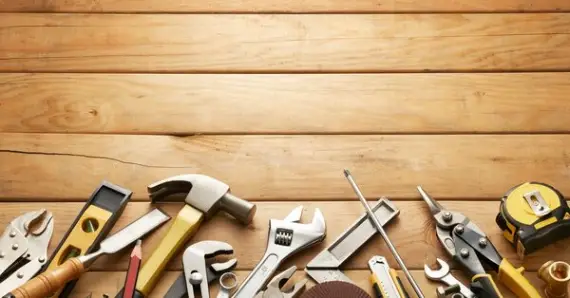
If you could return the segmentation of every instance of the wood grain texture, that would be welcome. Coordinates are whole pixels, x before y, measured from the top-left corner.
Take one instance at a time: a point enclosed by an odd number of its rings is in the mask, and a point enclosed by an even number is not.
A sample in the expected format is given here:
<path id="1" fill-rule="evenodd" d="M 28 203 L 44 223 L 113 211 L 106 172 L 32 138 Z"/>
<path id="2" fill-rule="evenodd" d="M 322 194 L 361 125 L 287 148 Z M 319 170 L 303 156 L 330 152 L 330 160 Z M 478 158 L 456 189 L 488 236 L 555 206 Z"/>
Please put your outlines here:
<path id="1" fill-rule="evenodd" d="M 310 222 L 315 208 L 319 208 L 324 214 L 327 226 L 327 236 L 324 242 L 291 258 L 284 266 L 296 265 L 301 269 L 319 252 L 328 246 L 363 214 L 364 210 L 360 202 L 351 201 L 341 202 L 258 202 L 258 211 L 252 225 L 243 226 L 223 213 L 218 214 L 202 225 L 195 236 L 190 240 L 189 244 L 207 240 L 215 240 L 224 241 L 232 245 L 239 261 L 238 268 L 244 270 L 251 270 L 263 256 L 267 242 L 268 223 L 271 218 L 282 219 L 299 204 L 304 206 L 303 222 Z M 448 261 L 455 268 L 459 268 L 450 259 L 435 236 L 435 227 L 425 204 L 419 201 L 394 202 L 401 212 L 397 219 L 388 225 L 386 230 L 409 268 L 421 270 L 427 258 L 439 257 Z M 566 249 L 570 243 L 570 239 L 561 241 L 534 253 L 521 260 L 517 257 L 515 249 L 505 240 L 494 220 L 499 208 L 499 202 L 483 202 L 445 201 L 444 205 L 451 210 L 460 212 L 467 216 L 486 233 L 503 257 L 507 258 L 516 266 L 523 266 L 528 270 L 535 270 L 555 255 L 557 260 L 566 260 L 570 258 L 570 250 Z M 3 211 L 0 215 L 0 222 L 8 222 L 23 212 L 45 208 L 54 213 L 55 229 L 49 252 L 53 251 L 84 204 L 77 203 L 2 203 Z M 376 236 L 343 265 L 343 269 L 367 269 L 367 262 L 373 254 L 385 255 L 394 268 L 399 268 L 380 236 Z M 127 249 L 117 255 L 100 257 L 91 268 L 95 270 L 127 270 L 130 250 Z M 112 232 L 113 233 L 150 210 L 154 206 L 141 202 L 131 202 Z M 149 256 L 167 230 L 167 224 L 143 240 L 143 256 Z M 174 217 L 183 205 L 180 204 L 162 204 L 158 206 Z M 181 270 L 181 251 L 174 260 L 166 267 L 170 270 Z"/>
<path id="2" fill-rule="evenodd" d="M 113 295 L 118 292 L 122 286 L 124 279 L 124 272 L 87 272 L 84 277 L 80 279 L 73 293 L 77 297 L 86 297 L 90 294 L 94 297 L 100 297 L 104 294 Z M 424 275 L 423 271 L 413 270 L 412 274 L 426 296 L 432 298 L 436 297 L 435 291 L 438 286 L 443 285 L 428 280 Z M 174 271 L 170 271 L 165 273 L 159 284 L 151 294 L 149 298 L 154 298 L 163 297 L 166 292 L 175 279 L 179 276 L 180 272 Z M 360 287 L 372 295 L 372 289 L 368 280 L 370 274 L 368 270 L 351 270 L 344 273 L 355 282 Z M 538 290 L 543 284 L 536 276 L 536 272 L 527 272 L 525 275 Z M 402 272 L 398 273 L 409 294 L 414 293 Z M 509 291 L 505 287 L 499 284 L 500 289 L 505 298 L 517 297 Z M 293 281 L 297 281 L 307 277 L 302 271 L 298 271 L 293 277 Z M 243 280 L 250 273 L 247 271 L 236 271 L 239 281 Z M 214 282 L 210 288 L 210 294 L 216 295 L 220 287 Z M 461 272 L 454 271 L 454 275 L 466 284 L 468 282 Z M 309 288 L 316 284 L 310 279 L 306 287 Z"/>
<path id="3" fill-rule="evenodd" d="M 570 132 L 570 102 L 566 99 L 570 91 L 570 73 L 526 73 L 486 74 L 395 74 L 259 75 L 200 75 L 64 74 L 0 74 L 0 132 L 57 132 L 158 134 L 229 133 L 352 133 L 531 132 Z"/>
<path id="4" fill-rule="evenodd" d="M 294 0 L 288 1 L 266 0 L 247 0 L 231 1 L 215 0 L 201 1 L 179 0 L 149 0 L 143 1 L 121 0 L 84 0 L 80 1 L 58 0 L 21 0 L 17 1 L 5 0 L 0 0 L 0 12 L 87 12 L 91 13 L 110 12 L 200 12 L 227 12 L 231 13 L 240 12 L 282 12 L 309 13 L 362 12 L 380 12 L 384 13 L 399 12 L 501 12 L 566 11 L 570 10 L 570 3 L 565 0 L 545 0 L 541 1 L 525 0 L 482 0 L 478 1 L 460 0 L 453 1 L 437 0 L 426 1 L 416 0 L 395 0 L 391 1 L 355 0 L 351 1 L 335 0 L 320 0 L 310 1 Z"/>
<path id="5" fill-rule="evenodd" d="M 341 172 L 343 168 L 351 169 L 364 192 L 370 198 L 385 195 L 392 198 L 419 198 L 415 186 L 421 183 L 436 199 L 497 199 L 513 186 L 525 181 L 539 180 L 554 185 L 564 193 L 570 193 L 567 149 L 570 145 L 570 135 L 443 135 L 374 136 L 370 135 L 336 136 L 198 136 L 184 137 L 118 135 L 0 134 L 0 199 L 69 200 L 85 200 L 100 181 L 104 179 L 134 190 L 133 198 L 147 200 L 146 185 L 176 174 L 199 173 L 209 175 L 229 184 L 235 195 L 252 200 L 281 200 L 312 199 L 327 200 L 356 198 Z"/>
<path id="6" fill-rule="evenodd" d="M 0 19 L 0 71 L 7 72 L 295 72 L 377 72 L 566 70 L 570 69 L 570 14 L 407 14 L 385 15 L 359 14 L 337 15 L 226 15 L 222 14 L 188 15 L 37 14 L 6 13 Z"/>

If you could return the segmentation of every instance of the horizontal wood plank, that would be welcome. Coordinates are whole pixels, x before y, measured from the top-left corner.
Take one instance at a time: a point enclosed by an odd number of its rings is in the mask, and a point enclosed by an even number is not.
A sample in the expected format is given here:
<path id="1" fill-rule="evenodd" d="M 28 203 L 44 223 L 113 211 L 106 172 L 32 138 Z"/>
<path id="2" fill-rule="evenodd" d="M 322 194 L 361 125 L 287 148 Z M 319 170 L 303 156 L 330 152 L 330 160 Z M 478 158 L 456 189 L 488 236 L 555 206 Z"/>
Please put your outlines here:
<path id="1" fill-rule="evenodd" d="M 370 0 L 355 0 L 351 1 L 335 0 L 318 0 L 312 1 L 294 0 L 288 1 L 266 0 L 244 0 L 234 1 L 212 0 L 205 1 L 175 0 L 148 0 L 142 1 L 120 0 L 85 0 L 79 1 L 57 0 L 44 1 L 34 0 L 21 0 L 17 1 L 5 0 L 0 0 L 0 12 L 88 12 L 92 13 L 109 12 L 203 12 L 211 13 L 228 12 L 280 12 L 311 13 L 362 12 L 381 13 L 402 12 L 501 12 L 566 11 L 570 10 L 570 3 L 565 0 L 544 0 L 540 1 L 524 0 L 481 0 L 477 1 L 461 0 L 452 1 L 438 0 L 427 1 L 415 0 L 397 0 L 382 2 Z"/>
<path id="2" fill-rule="evenodd" d="M 335 15 L 270 15 L 232 15 L 216 14 L 194 15 L 54 14 L 30 14 L 6 13 L 0 19 L 0 71 L 5 72 L 268 72 L 389 72 L 570 70 L 570 14 L 407 14 L 385 15 L 363 14 Z"/>
<path id="3" fill-rule="evenodd" d="M 570 110 L 570 103 L 565 95 L 570 94 L 570 73 L 524 73 L 496 74 L 339 74 L 317 75 L 310 74 L 284 75 L 271 74 L 265 75 L 203 75 L 197 74 L 181 75 L 83 74 L 0 74 L 0 132 L 57 132 L 166 134 L 221 133 L 354 133 L 541 132 L 570 132 L 570 118 L 566 116 Z"/>
<path id="4" fill-rule="evenodd" d="M 253 223 L 248 226 L 243 226 L 221 213 L 202 225 L 190 243 L 206 240 L 215 240 L 226 241 L 234 247 L 235 255 L 239 260 L 238 269 L 251 270 L 261 258 L 266 248 L 268 225 L 270 218 L 281 219 L 297 206 L 302 204 L 305 208 L 302 222 L 310 222 L 315 208 L 319 208 L 324 214 L 327 226 L 327 236 L 324 242 L 293 257 L 284 266 L 296 265 L 302 268 L 319 252 L 328 246 L 365 212 L 359 202 L 258 202 L 258 210 Z M 394 202 L 401 212 L 398 218 L 387 226 L 387 231 L 409 268 L 421 270 L 427 258 L 439 257 L 447 260 L 455 268 L 459 268 L 450 259 L 435 236 L 435 226 L 424 203 L 417 201 Z M 494 220 L 499 208 L 499 202 L 478 202 L 445 201 L 444 205 L 451 210 L 461 212 L 472 220 L 485 232 L 501 254 L 517 266 L 523 266 L 529 270 L 535 270 L 555 255 L 557 260 L 566 260 L 570 258 L 570 250 L 566 249 L 570 240 L 563 240 L 530 255 L 521 260 L 517 257 L 515 250 L 503 237 Z M 1 203 L 2 211 L 0 215 L 1 226 L 5 226 L 12 220 L 24 212 L 45 208 L 54 213 L 55 229 L 49 252 L 53 251 L 73 221 L 83 204 L 79 203 Z M 344 269 L 366 269 L 368 260 L 373 254 L 385 255 L 394 268 L 399 267 L 381 238 L 377 235 L 356 254 L 343 265 Z M 103 257 L 94 264 L 94 270 L 127 270 L 129 250 L 111 257 Z M 128 223 L 138 218 L 153 207 L 149 203 L 136 202 L 129 204 L 113 231 L 117 231 Z M 143 243 L 143 253 L 148 256 L 161 239 L 168 227 L 167 223 L 162 228 L 145 239 Z M 175 217 L 182 204 L 160 204 L 159 206 L 169 214 Z M 167 266 L 171 270 L 181 270 L 181 253 Z"/>
<path id="5" fill-rule="evenodd" d="M 94 297 L 101 297 L 106 294 L 112 297 L 121 289 L 124 282 L 125 272 L 87 272 L 79 281 L 73 293 L 77 297 L 86 297 L 91 294 Z M 422 271 L 416 270 L 412 270 L 412 274 L 426 297 L 436 297 L 436 287 L 443 285 L 427 279 Z M 177 271 L 169 271 L 164 274 L 149 298 L 159 297 L 163 297 L 166 292 L 174 281 L 181 273 Z M 373 291 L 368 279 L 370 274 L 369 270 L 351 270 L 344 273 L 354 281 L 356 285 L 360 287 L 372 295 Z M 536 272 L 526 272 L 524 276 L 539 290 L 543 285 L 536 275 Z M 408 293 L 413 296 L 413 290 L 407 281 L 403 272 L 399 271 L 398 273 Z M 513 293 L 509 292 L 502 284 L 498 284 L 500 289 L 505 298 L 517 297 Z M 250 273 L 247 271 L 235 271 L 240 283 Z M 302 271 L 298 271 L 291 279 L 295 282 L 307 277 Z M 466 285 L 468 282 L 461 272 L 456 271 L 452 273 Z M 217 282 L 214 282 L 210 288 L 210 293 L 215 296 L 219 289 Z M 306 289 L 313 287 L 316 283 L 309 279 Z"/>
<path id="6" fill-rule="evenodd" d="M 351 169 L 366 195 L 371 198 L 385 195 L 395 199 L 406 198 L 419 198 L 415 186 L 421 184 L 438 199 L 497 199 L 513 186 L 525 181 L 542 181 L 556 186 L 564 193 L 570 193 L 567 149 L 570 145 L 570 135 L 428 135 L 384 136 L 368 135 L 346 136 L 341 135 L 327 136 L 318 135 L 294 136 L 198 136 L 184 137 L 117 135 L 0 134 L 0 199 L 67 200 L 84 200 L 103 179 L 133 189 L 135 199 L 147 199 L 146 185 L 170 176 L 186 173 L 200 173 L 212 176 L 230 185 L 234 194 L 252 200 L 339 199 L 356 198 L 342 173 L 343 168 Z"/>

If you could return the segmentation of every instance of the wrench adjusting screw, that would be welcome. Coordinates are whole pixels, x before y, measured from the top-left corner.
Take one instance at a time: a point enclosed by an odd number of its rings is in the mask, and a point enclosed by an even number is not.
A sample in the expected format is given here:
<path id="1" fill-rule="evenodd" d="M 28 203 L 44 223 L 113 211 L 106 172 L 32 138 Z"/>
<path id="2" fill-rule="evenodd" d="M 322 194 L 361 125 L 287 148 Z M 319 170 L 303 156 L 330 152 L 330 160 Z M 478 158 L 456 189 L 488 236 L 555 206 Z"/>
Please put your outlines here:
<path id="1" fill-rule="evenodd" d="M 283 246 L 290 246 L 292 242 L 293 236 L 293 230 L 283 229 L 277 229 L 276 231 L 275 244 Z"/>

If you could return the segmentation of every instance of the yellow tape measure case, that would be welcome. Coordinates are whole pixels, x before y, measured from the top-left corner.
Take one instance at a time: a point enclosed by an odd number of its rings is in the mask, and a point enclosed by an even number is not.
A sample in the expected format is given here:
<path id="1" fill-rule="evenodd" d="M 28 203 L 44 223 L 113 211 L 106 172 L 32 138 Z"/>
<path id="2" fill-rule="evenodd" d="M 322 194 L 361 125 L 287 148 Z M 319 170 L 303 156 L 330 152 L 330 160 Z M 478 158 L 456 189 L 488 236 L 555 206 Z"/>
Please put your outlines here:
<path id="1" fill-rule="evenodd" d="M 57 267 L 70 258 L 85 255 L 95 251 L 102 240 L 106 238 L 113 227 L 119 218 L 132 195 L 132 191 L 113 184 L 108 182 L 104 181 L 92 194 L 60 242 L 52 255 L 44 267 L 43 271 L 51 270 Z M 62 298 L 69 297 L 72 290 L 75 285 L 76 281 L 71 281 L 64 288 L 52 296 Z"/>
<path id="2" fill-rule="evenodd" d="M 517 249 L 517 253 L 522 257 L 557 241 L 570 236 L 570 210 L 564 196 L 556 189 L 548 184 L 536 182 L 526 182 L 513 188 L 502 198 L 500 206 L 500 211 L 496 218 L 496 223 L 503 231 L 503 236 Z"/>

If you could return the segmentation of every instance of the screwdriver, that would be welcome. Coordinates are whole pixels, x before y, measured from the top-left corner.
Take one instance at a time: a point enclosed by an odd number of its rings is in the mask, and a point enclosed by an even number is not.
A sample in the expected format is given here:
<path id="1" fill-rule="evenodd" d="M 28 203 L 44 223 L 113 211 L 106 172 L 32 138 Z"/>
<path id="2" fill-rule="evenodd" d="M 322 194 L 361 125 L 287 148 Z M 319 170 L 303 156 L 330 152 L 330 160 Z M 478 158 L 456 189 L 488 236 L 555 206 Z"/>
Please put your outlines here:
<path id="1" fill-rule="evenodd" d="M 369 205 L 366 199 L 363 195 L 351 174 L 349 170 L 345 169 L 344 174 L 358 197 L 365 208 L 368 215 L 374 225 L 386 243 L 391 252 L 403 271 L 411 285 L 416 294 L 420 298 L 425 298 L 420 288 L 407 268 L 405 264 L 385 231 L 382 226 L 380 222 Z"/>

